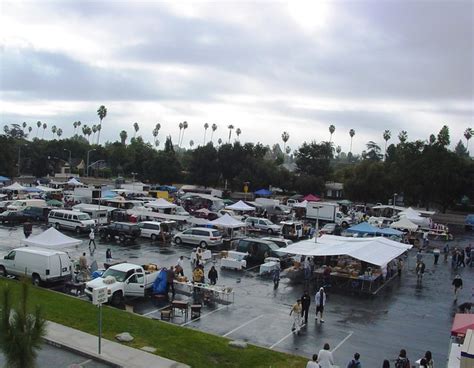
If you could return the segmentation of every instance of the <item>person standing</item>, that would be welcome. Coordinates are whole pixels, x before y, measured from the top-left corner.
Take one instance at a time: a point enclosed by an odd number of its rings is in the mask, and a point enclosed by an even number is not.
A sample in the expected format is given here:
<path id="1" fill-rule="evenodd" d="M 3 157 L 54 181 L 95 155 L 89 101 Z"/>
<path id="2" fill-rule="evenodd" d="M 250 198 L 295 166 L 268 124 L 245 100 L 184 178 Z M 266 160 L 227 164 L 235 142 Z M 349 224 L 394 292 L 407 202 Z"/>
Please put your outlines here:
<path id="1" fill-rule="evenodd" d="M 459 274 L 458 273 L 452 283 L 452 284 L 454 287 L 454 300 L 457 300 L 459 290 L 463 288 L 463 282 Z"/>
<path id="2" fill-rule="evenodd" d="M 465 267 L 465 252 L 463 248 L 462 248 L 458 250 L 457 267 Z"/>
<path id="3" fill-rule="evenodd" d="M 106 261 L 107 263 L 111 263 L 112 261 L 112 253 L 110 248 L 107 248 L 106 253 Z"/>
<path id="4" fill-rule="evenodd" d="M 438 263 L 438 262 L 440 255 L 440 249 L 436 247 L 436 249 L 435 247 L 433 251 L 434 259 L 434 265 L 437 265 Z"/>
<path id="5" fill-rule="evenodd" d="M 184 257 L 182 256 L 180 256 L 177 262 L 176 268 L 176 272 L 180 275 L 184 277 Z"/>
<path id="6" fill-rule="evenodd" d="M 326 301 L 326 294 L 323 287 L 322 286 L 318 292 L 317 292 L 315 296 L 316 312 L 316 320 L 318 323 L 318 313 L 320 313 L 320 322 L 324 324 L 323 315 L 324 309 Z"/>
<path id="7" fill-rule="evenodd" d="M 347 368 L 360 368 L 362 367 L 360 361 L 359 362 L 360 356 L 360 354 L 359 353 L 355 353 L 354 356 L 354 358 L 348 363 Z"/>
<path id="8" fill-rule="evenodd" d="M 432 358 L 432 354 L 431 351 L 426 351 L 424 358 L 426 363 L 426 367 L 429 368 L 433 368 L 434 366 L 434 362 Z"/>
<path id="9" fill-rule="evenodd" d="M 397 265 L 397 269 L 398 277 L 401 277 L 403 266 L 403 262 L 401 258 L 398 258 Z"/>
<path id="10" fill-rule="evenodd" d="M 385 359 L 383 362 L 382 368 L 390 368 L 390 364 L 389 360 Z"/>
<path id="11" fill-rule="evenodd" d="M 290 316 L 293 315 L 294 321 L 293 319 L 292 331 L 298 333 L 301 327 L 301 314 L 302 308 L 301 303 L 301 299 L 298 299 L 297 302 L 292 307 L 290 312 Z"/>
<path id="12" fill-rule="evenodd" d="M 23 225 L 23 230 L 25 238 L 28 238 L 32 233 L 32 223 L 31 223 L 27 221 Z"/>
<path id="13" fill-rule="evenodd" d="M 273 277 L 274 289 L 278 288 L 280 279 L 280 267 L 278 266 L 274 269 L 273 273 Z"/>
<path id="14" fill-rule="evenodd" d="M 418 251 L 416 255 L 416 262 L 418 263 L 422 261 L 423 255 L 421 249 L 418 249 Z"/>
<path id="15" fill-rule="evenodd" d="M 208 273 L 208 277 L 211 285 L 216 285 L 217 279 L 218 279 L 218 275 L 217 271 L 214 266 L 212 266 Z"/>
<path id="16" fill-rule="evenodd" d="M 311 302 L 311 298 L 307 290 L 305 290 L 303 296 L 302 295 L 301 300 L 302 308 L 301 315 L 302 319 L 304 316 L 304 324 L 307 325 L 308 323 L 308 318 L 309 310 Z"/>
<path id="17" fill-rule="evenodd" d="M 175 296 L 174 280 L 175 278 L 174 268 L 172 265 L 167 272 L 167 293 L 168 295 L 170 288 L 172 292 L 172 300 L 174 300 Z"/>
<path id="18" fill-rule="evenodd" d="M 472 266 L 471 248 L 471 247 L 470 243 L 465 249 L 466 259 L 466 265 L 468 266 Z"/>
<path id="19" fill-rule="evenodd" d="M 91 230 L 89 234 L 89 244 L 88 242 L 89 249 L 91 256 L 93 255 L 95 250 L 96 250 L 95 235 L 94 228 L 91 228 Z M 93 244 L 93 248 L 92 249 L 91 244 Z"/>
<path id="20" fill-rule="evenodd" d="M 444 258 L 444 262 L 447 262 L 450 250 L 449 244 L 447 243 L 446 242 L 444 249 L 443 247 Z"/>
<path id="21" fill-rule="evenodd" d="M 325 343 L 323 349 L 319 351 L 318 358 L 318 362 L 321 368 L 332 368 L 334 364 L 334 360 L 332 352 L 330 350 L 330 345 L 327 343 Z"/>
<path id="22" fill-rule="evenodd" d="M 318 358 L 318 355 L 313 353 L 312 360 L 308 361 L 306 367 L 307 368 L 320 368 L 320 366 L 317 362 Z"/>
<path id="23" fill-rule="evenodd" d="M 410 368 L 410 362 L 408 358 L 407 359 L 407 354 L 405 349 L 401 349 L 398 357 L 395 362 L 395 368 Z"/>
<path id="24" fill-rule="evenodd" d="M 422 281 L 423 275 L 425 271 L 425 265 L 423 261 L 421 261 L 417 263 L 416 267 L 417 281 L 420 282 Z"/>
<path id="25" fill-rule="evenodd" d="M 83 271 L 87 270 L 88 267 L 87 262 L 86 253 L 84 252 L 79 258 L 79 267 L 81 271 Z"/>

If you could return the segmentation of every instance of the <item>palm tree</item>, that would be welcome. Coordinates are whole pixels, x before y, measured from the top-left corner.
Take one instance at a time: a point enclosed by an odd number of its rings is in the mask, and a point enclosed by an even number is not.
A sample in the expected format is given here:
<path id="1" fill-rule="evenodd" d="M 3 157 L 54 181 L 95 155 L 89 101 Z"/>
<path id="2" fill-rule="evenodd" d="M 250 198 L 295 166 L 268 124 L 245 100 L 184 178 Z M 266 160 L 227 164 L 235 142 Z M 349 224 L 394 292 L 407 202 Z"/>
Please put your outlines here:
<path id="1" fill-rule="evenodd" d="M 128 136 L 127 132 L 124 130 L 122 130 L 119 135 L 121 140 L 121 144 L 124 145 L 126 145 L 126 141 Z"/>
<path id="2" fill-rule="evenodd" d="M 407 141 L 408 137 L 407 131 L 404 131 L 404 130 L 400 132 L 398 136 L 400 143 L 403 144 Z"/>
<path id="3" fill-rule="evenodd" d="M 62 135 L 63 134 L 63 130 L 60 128 L 58 128 L 56 133 L 58 137 L 59 140 Z"/>
<path id="4" fill-rule="evenodd" d="M 232 125 L 228 125 L 229 132 L 228 143 L 230 143 L 231 135 L 232 131 L 234 128 L 234 126 Z"/>
<path id="5" fill-rule="evenodd" d="M 51 129 L 53 136 L 53 141 L 57 130 L 57 128 L 54 124 L 51 128 Z"/>
<path id="6" fill-rule="evenodd" d="M 136 134 L 139 130 L 139 126 L 137 122 L 136 121 L 133 125 L 134 131 L 134 139 L 136 136 Z"/>
<path id="7" fill-rule="evenodd" d="M 290 137 L 289 133 L 285 131 L 284 131 L 281 136 L 282 140 L 284 144 L 284 152 L 286 149 L 286 144 Z"/>
<path id="8" fill-rule="evenodd" d="M 88 133 L 88 127 L 85 123 L 82 127 L 82 131 L 84 138 L 88 139 L 86 137 Z"/>
<path id="9" fill-rule="evenodd" d="M 158 147 L 160 143 L 160 141 L 158 140 L 155 141 L 155 146 Z"/>
<path id="10" fill-rule="evenodd" d="M 192 140 L 191 139 L 189 143 L 190 147 L 191 149 L 194 145 L 194 141 Z"/>
<path id="11" fill-rule="evenodd" d="M 335 130 L 335 126 L 331 124 L 329 127 L 330 137 L 330 141 L 329 141 L 331 144 L 332 140 L 332 135 L 334 134 Z"/>
<path id="12" fill-rule="evenodd" d="M 205 145 L 206 140 L 207 130 L 209 128 L 209 124 L 207 123 L 205 123 L 204 126 L 205 131 L 204 136 L 203 146 L 204 145 Z"/>
<path id="13" fill-rule="evenodd" d="M 76 131 L 78 126 L 77 123 L 77 121 L 75 121 L 74 120 L 73 125 L 74 130 L 73 135 L 76 135 Z"/>
<path id="14" fill-rule="evenodd" d="M 217 126 L 214 122 L 214 124 L 212 124 L 211 129 L 212 129 L 211 136 L 211 143 L 213 143 L 213 135 L 216 130 L 217 130 Z"/>
<path id="15" fill-rule="evenodd" d="M 87 131 L 88 141 L 90 145 L 90 137 L 92 133 L 92 131 L 91 127 L 87 126 Z"/>
<path id="16" fill-rule="evenodd" d="M 42 125 L 41 121 L 37 121 L 36 126 L 37 124 L 37 129 L 36 138 L 38 137 L 39 129 Z"/>
<path id="17" fill-rule="evenodd" d="M 351 141 L 350 146 L 350 151 L 348 152 L 352 153 L 352 148 L 353 136 L 355 135 L 355 131 L 354 129 L 350 129 L 349 133 Z"/>
<path id="18" fill-rule="evenodd" d="M 222 140 L 220 137 L 218 140 L 218 145 L 220 146 L 222 144 Z"/>
<path id="19" fill-rule="evenodd" d="M 5 366 L 15 368 L 34 368 L 37 354 L 43 343 L 46 332 L 46 322 L 42 314 L 40 306 L 36 305 L 33 313 L 29 313 L 30 309 L 28 305 L 29 295 L 29 285 L 25 280 L 21 284 L 21 289 L 17 309 L 13 308 L 13 299 L 12 290 L 6 283 L 2 288 L 1 292 L 2 296 L 2 304 L 0 318 L 0 348 L 5 358 Z"/>
<path id="20" fill-rule="evenodd" d="M 30 126 L 29 125 L 28 130 L 29 136 L 31 133 L 33 128 Z"/>
<path id="21" fill-rule="evenodd" d="M 241 133 L 241 129 L 239 128 L 236 129 L 237 140 L 239 140 L 239 137 Z"/>
<path id="22" fill-rule="evenodd" d="M 391 137 L 391 131 L 389 130 L 385 130 L 383 133 L 383 138 L 385 141 L 385 159 L 387 155 L 387 143 L 389 139 L 390 141 Z"/>
<path id="23" fill-rule="evenodd" d="M 44 139 L 44 135 L 45 131 L 47 128 L 47 124 L 45 123 L 44 122 L 42 126 L 43 130 L 42 139 Z"/>
<path id="24" fill-rule="evenodd" d="M 188 127 L 188 125 L 187 121 L 184 121 L 183 124 L 183 132 L 181 138 L 181 143 L 182 143 L 184 136 L 185 131 Z"/>
<path id="25" fill-rule="evenodd" d="M 468 147 L 469 141 L 474 134 L 474 130 L 471 128 L 467 128 L 464 133 L 464 137 L 466 138 L 466 151 L 468 151 Z"/>
<path id="26" fill-rule="evenodd" d="M 25 122 L 23 122 L 22 124 L 23 130 L 24 135 L 25 133 L 25 128 L 27 127 L 27 123 Z"/>
<path id="27" fill-rule="evenodd" d="M 98 117 L 99 115 L 100 122 L 99 126 L 101 126 L 102 122 L 102 120 L 106 117 L 107 113 L 107 110 L 105 106 L 101 105 L 97 111 Z M 100 130 L 102 129 L 98 129 L 99 133 L 98 135 L 97 144 L 101 143 L 100 142 Z"/>
<path id="28" fill-rule="evenodd" d="M 289 155 L 291 151 L 291 149 L 289 146 L 285 148 L 285 151 L 287 155 Z"/>
<path id="29" fill-rule="evenodd" d="M 338 158 L 342 150 L 341 146 L 337 146 L 336 149 L 336 153 L 338 154 Z"/>
<path id="30" fill-rule="evenodd" d="M 162 124 L 158 123 L 155 125 L 155 129 L 153 131 L 154 141 L 156 146 L 156 140 L 159 133 L 160 128 L 161 130 L 161 125 Z"/>
<path id="31" fill-rule="evenodd" d="M 93 142 L 94 142 L 94 138 L 96 133 L 97 133 L 98 129 L 97 125 L 94 124 L 92 127 L 93 136 L 92 141 Z"/>
<path id="32" fill-rule="evenodd" d="M 179 148 L 181 137 L 181 133 L 183 128 L 183 124 L 182 122 L 178 124 L 179 128 L 179 134 L 177 144 L 178 142 L 178 146 Z"/>
<path id="33" fill-rule="evenodd" d="M 152 132 L 153 138 L 154 143 L 156 143 L 157 138 L 158 134 L 158 129 L 154 128 Z"/>

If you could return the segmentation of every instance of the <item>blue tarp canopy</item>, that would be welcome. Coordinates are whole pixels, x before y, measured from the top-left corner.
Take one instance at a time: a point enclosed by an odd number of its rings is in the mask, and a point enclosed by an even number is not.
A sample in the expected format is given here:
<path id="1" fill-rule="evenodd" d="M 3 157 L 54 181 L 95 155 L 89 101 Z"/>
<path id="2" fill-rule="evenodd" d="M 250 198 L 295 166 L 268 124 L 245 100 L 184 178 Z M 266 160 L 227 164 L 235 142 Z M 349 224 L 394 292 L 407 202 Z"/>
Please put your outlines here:
<path id="1" fill-rule="evenodd" d="M 4 176 L 0 176 L 0 182 L 3 182 L 10 181 L 10 178 Z"/>
<path id="2" fill-rule="evenodd" d="M 389 228 L 380 228 L 378 233 L 383 235 L 394 236 L 400 236 L 404 233 L 403 232 L 395 229 Z"/>
<path id="3" fill-rule="evenodd" d="M 403 232 L 389 228 L 378 228 L 371 225 L 366 222 L 361 222 L 363 223 L 358 224 L 347 229 L 346 231 L 350 233 L 366 234 L 373 235 L 399 236 L 403 234 Z"/>
<path id="4" fill-rule="evenodd" d="M 261 189 L 255 192 L 256 195 L 264 196 L 268 196 L 272 195 L 272 192 L 269 190 L 265 189 Z"/>
<path id="5" fill-rule="evenodd" d="M 42 190 L 35 187 L 25 187 L 25 191 L 27 192 L 36 193 L 42 192 Z"/>

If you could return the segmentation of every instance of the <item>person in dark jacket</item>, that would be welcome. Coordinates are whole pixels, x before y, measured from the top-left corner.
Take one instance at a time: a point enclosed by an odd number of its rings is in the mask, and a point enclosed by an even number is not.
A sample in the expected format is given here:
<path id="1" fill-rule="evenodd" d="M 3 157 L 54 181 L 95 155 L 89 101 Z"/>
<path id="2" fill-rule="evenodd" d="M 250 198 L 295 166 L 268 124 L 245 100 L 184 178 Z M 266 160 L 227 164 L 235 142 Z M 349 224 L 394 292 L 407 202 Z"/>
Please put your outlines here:
<path id="1" fill-rule="evenodd" d="M 309 310 L 311 302 L 311 298 L 307 290 L 305 290 L 303 296 L 302 295 L 301 300 L 302 308 L 301 315 L 302 319 L 304 316 L 304 324 L 307 324 L 308 322 L 308 318 Z"/>
<path id="2" fill-rule="evenodd" d="M 216 285 L 217 279 L 218 279 L 218 275 L 217 271 L 213 265 L 208 273 L 208 277 L 211 285 Z"/>

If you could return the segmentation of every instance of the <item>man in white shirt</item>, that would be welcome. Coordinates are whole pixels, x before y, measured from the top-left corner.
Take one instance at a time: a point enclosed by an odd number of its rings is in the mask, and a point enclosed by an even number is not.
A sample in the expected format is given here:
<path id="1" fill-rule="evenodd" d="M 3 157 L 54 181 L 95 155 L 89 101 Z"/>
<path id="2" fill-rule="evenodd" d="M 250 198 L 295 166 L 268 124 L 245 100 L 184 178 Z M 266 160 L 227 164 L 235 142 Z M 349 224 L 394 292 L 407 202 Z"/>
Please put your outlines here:
<path id="1" fill-rule="evenodd" d="M 325 343 L 323 349 L 319 351 L 318 358 L 318 362 L 320 366 L 320 368 L 332 368 L 334 364 L 334 360 L 331 350 L 330 352 L 330 347 L 328 343 Z"/>
<path id="2" fill-rule="evenodd" d="M 318 358 L 318 355 L 316 354 L 314 354 L 312 358 L 313 359 L 307 362 L 306 368 L 320 368 L 320 366 L 317 362 Z"/>
<path id="3" fill-rule="evenodd" d="M 320 313 L 320 322 L 324 324 L 323 316 L 324 308 L 326 301 L 326 295 L 322 286 L 318 292 L 317 292 L 315 296 L 316 310 L 316 321 L 318 321 L 318 313 Z"/>
<path id="4" fill-rule="evenodd" d="M 184 257 L 182 256 L 180 256 L 177 262 L 177 266 L 176 268 L 178 273 L 182 276 L 184 276 L 184 268 L 183 270 L 184 262 Z"/>

